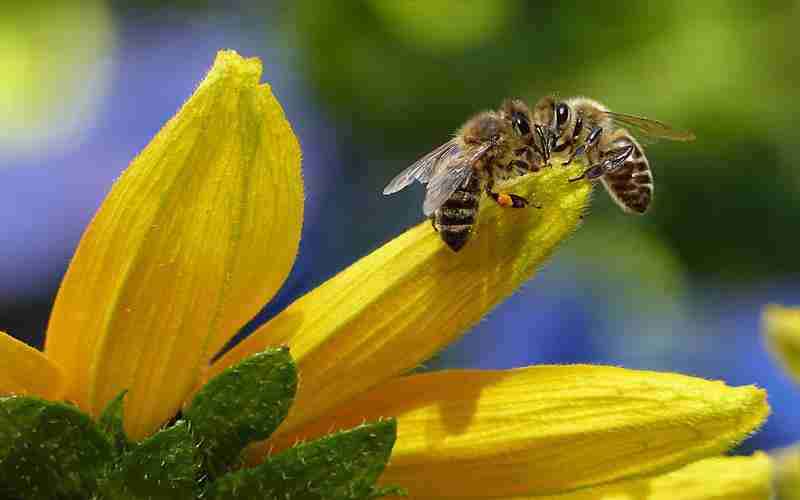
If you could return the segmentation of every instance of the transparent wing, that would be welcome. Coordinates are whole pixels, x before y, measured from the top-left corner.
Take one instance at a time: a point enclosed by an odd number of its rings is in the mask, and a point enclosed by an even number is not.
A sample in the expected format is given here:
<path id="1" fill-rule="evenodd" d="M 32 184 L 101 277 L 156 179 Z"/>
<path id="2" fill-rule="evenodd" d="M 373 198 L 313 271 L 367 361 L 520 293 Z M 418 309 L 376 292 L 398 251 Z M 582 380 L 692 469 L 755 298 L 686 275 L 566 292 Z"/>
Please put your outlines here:
<path id="1" fill-rule="evenodd" d="M 445 203 L 458 188 L 467 184 L 473 171 L 472 164 L 463 160 L 462 157 L 448 163 L 439 165 L 428 183 L 426 195 L 423 205 L 423 211 L 426 216 L 429 216 Z"/>
<path id="2" fill-rule="evenodd" d="M 689 131 L 677 130 L 662 122 L 648 118 L 609 111 L 605 113 L 616 123 L 630 128 L 634 133 L 638 132 L 639 134 L 652 139 L 665 139 L 677 141 L 691 141 L 695 139 L 695 135 Z"/>
<path id="3" fill-rule="evenodd" d="M 466 185 L 469 181 L 475 165 L 494 144 L 487 142 L 470 151 L 468 157 L 464 158 L 464 153 L 459 151 L 442 158 L 435 166 L 435 170 L 429 181 L 423 207 L 424 215 L 429 216 L 446 202 L 458 187 Z"/>
<path id="4" fill-rule="evenodd" d="M 470 156 L 467 160 L 467 163 L 471 165 L 481 159 L 486 152 L 494 146 L 494 143 L 490 142 L 487 142 L 475 148 L 475 150 L 470 152 Z"/>
<path id="5" fill-rule="evenodd" d="M 449 160 L 451 158 L 458 155 L 460 151 L 456 143 L 455 139 L 445 143 L 421 158 L 409 167 L 396 176 L 383 190 L 383 195 L 388 195 L 394 193 L 403 189 L 416 180 L 423 184 L 427 183 L 430 179 L 438 163 Z"/>

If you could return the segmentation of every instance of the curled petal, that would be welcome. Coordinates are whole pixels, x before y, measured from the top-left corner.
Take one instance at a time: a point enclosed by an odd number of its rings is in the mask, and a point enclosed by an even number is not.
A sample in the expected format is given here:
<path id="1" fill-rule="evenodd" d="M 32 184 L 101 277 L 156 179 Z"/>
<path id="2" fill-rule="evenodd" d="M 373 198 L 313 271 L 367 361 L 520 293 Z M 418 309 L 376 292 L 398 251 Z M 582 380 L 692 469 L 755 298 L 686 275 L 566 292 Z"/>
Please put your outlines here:
<path id="1" fill-rule="evenodd" d="M 733 388 L 721 383 L 675 374 L 629 370 L 612 367 L 579 365 L 571 366 L 541 366 L 505 371 L 450 371 L 404 377 L 385 383 L 350 401 L 293 436 L 269 444 L 277 450 L 296 441 L 379 417 L 397 417 L 398 439 L 381 482 L 403 486 L 415 498 L 484 498 L 555 494 L 614 481 L 672 470 L 704 457 L 717 455 L 741 441 L 762 424 L 769 411 L 764 391 L 751 386 Z"/>

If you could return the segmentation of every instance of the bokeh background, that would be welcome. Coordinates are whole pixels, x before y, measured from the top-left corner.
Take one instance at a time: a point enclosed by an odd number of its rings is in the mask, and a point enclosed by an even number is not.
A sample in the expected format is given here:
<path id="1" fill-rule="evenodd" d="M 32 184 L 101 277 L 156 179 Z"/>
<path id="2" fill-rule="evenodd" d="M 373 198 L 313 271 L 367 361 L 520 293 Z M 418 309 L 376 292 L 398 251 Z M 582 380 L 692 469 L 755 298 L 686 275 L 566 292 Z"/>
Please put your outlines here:
<path id="1" fill-rule="evenodd" d="M 496 106 L 507 95 L 534 101 L 545 93 L 592 95 L 617 110 L 653 117 L 695 131 L 699 140 L 688 144 L 659 143 L 648 149 L 657 184 L 655 204 L 645 217 L 625 216 L 599 189 L 586 223 L 535 279 L 424 368 L 461 367 L 506 368 L 537 363 L 606 363 L 634 368 L 675 371 L 767 388 L 774 412 L 765 428 L 740 450 L 784 446 L 800 438 L 800 391 L 768 356 L 759 336 L 760 310 L 765 303 L 800 304 L 800 174 L 795 155 L 800 143 L 795 115 L 800 97 L 800 57 L 795 30 L 800 23 L 800 3 L 793 1 L 582 2 L 505 0 L 391 0 L 267 2 L 263 0 L 224 2 L 157 1 L 133 2 L 93 0 L 6 2 L 0 21 L 0 329 L 40 346 L 52 301 L 80 234 L 115 178 L 192 92 L 221 47 L 264 59 L 266 75 L 302 142 L 307 195 L 306 220 L 298 262 L 282 292 L 252 324 L 261 323 L 289 302 L 422 218 L 420 186 L 386 199 L 379 193 L 393 175 L 441 142 L 473 112 Z"/>

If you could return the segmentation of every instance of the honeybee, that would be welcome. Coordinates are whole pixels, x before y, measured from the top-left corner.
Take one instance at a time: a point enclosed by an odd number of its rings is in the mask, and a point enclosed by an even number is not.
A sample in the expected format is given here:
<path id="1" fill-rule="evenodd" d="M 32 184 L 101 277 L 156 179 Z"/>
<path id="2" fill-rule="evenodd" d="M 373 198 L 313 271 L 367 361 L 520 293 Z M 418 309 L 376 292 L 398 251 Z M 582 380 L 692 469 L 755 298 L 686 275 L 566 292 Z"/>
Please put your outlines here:
<path id="1" fill-rule="evenodd" d="M 547 136 L 543 126 L 533 126 L 530 108 L 520 100 L 511 99 L 505 101 L 499 110 L 481 112 L 472 117 L 455 133 L 453 138 L 422 157 L 394 178 L 382 191 L 385 196 L 404 189 L 415 180 L 427 185 L 423 208 L 424 214 L 431 218 L 433 226 L 443 241 L 456 253 L 467 243 L 473 231 L 483 191 L 500 206 L 519 209 L 529 205 L 529 200 L 521 196 L 494 191 L 495 183 L 539 170 L 547 160 L 544 146 Z"/>
<path id="2" fill-rule="evenodd" d="M 550 140 L 546 146 L 548 152 L 568 152 L 568 158 L 564 165 L 571 163 L 573 159 L 582 154 L 586 155 L 589 166 L 581 175 L 569 181 L 573 182 L 583 179 L 600 180 L 614 201 L 627 213 L 643 214 L 648 208 L 653 198 L 653 179 L 649 163 L 644 153 L 644 149 L 631 132 L 653 139 L 666 139 L 678 141 L 690 141 L 695 139 L 694 133 L 677 130 L 661 122 L 643 117 L 613 112 L 597 101 L 583 97 L 575 97 L 560 102 L 550 95 L 541 99 L 533 109 L 533 122 L 547 129 Z"/>

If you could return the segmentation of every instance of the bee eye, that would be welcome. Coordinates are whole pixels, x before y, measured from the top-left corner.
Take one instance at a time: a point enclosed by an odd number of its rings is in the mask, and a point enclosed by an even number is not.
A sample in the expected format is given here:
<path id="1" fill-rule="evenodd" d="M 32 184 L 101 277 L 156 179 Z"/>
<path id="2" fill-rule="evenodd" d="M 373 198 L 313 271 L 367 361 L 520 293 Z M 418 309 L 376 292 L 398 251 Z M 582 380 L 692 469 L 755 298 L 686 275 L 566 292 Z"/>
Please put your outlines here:
<path id="1" fill-rule="evenodd" d="M 519 134 L 523 136 L 528 134 L 531 132 L 529 122 L 526 116 L 516 111 L 513 115 L 512 124 L 514 128 Z"/>
<path id="2" fill-rule="evenodd" d="M 569 118 L 569 107 L 563 103 L 559 103 L 556 108 L 555 112 L 556 116 L 556 124 L 557 128 L 561 129 L 565 125 Z"/>

